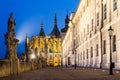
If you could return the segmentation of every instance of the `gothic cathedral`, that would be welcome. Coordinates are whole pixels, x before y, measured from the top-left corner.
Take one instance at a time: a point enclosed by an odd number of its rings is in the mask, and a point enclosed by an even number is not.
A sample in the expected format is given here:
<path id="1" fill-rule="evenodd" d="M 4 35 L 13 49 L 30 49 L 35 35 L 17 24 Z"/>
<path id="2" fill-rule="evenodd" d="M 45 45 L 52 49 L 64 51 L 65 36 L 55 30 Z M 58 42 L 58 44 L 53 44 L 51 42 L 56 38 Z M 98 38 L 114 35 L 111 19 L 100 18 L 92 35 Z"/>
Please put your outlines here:
<path id="1" fill-rule="evenodd" d="M 26 38 L 26 45 L 25 43 L 26 47 L 26 50 L 27 60 L 30 61 L 32 56 L 33 55 L 37 57 L 38 59 L 38 57 L 42 58 L 42 61 L 47 62 L 45 63 L 49 66 L 55 66 L 53 67 L 60 66 L 61 66 L 61 52 L 62 54 L 61 50 L 62 52 L 61 46 L 62 42 L 61 38 L 61 34 L 58 28 L 57 23 L 56 15 L 55 13 L 54 22 L 54 27 L 52 31 L 49 35 L 45 35 L 43 22 L 41 22 L 41 28 L 38 36 L 32 36 L 32 37 L 31 41 L 30 39 L 27 35 Z"/>

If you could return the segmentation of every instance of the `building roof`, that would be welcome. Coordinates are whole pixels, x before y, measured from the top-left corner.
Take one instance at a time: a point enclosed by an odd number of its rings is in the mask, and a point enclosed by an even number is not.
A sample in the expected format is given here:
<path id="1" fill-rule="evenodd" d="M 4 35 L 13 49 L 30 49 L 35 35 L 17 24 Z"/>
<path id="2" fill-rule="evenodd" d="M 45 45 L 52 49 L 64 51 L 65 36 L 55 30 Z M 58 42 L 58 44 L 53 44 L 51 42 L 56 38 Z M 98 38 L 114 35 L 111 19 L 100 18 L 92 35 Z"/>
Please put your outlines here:
<path id="1" fill-rule="evenodd" d="M 55 13 L 54 23 L 54 27 L 51 33 L 50 34 L 51 38 L 52 37 L 60 38 L 61 37 L 60 34 L 57 24 L 56 14 Z"/>
<path id="2" fill-rule="evenodd" d="M 68 24 L 70 20 L 69 21 L 68 13 L 66 16 L 65 23 L 65 27 L 61 29 L 61 32 L 67 32 L 68 28 L 69 28 Z"/>
<path id="3" fill-rule="evenodd" d="M 41 22 L 41 28 L 39 33 L 39 37 L 40 36 L 44 37 L 45 35 L 43 22 Z"/>

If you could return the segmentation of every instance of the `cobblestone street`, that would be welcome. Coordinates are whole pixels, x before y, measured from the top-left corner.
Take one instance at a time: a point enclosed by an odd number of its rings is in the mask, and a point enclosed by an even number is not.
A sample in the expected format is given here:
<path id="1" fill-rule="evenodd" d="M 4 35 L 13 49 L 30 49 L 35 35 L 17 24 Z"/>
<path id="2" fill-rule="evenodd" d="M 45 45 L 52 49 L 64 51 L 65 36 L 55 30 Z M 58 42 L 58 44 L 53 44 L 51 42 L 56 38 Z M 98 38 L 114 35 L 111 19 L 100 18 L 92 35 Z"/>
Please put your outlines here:
<path id="1" fill-rule="evenodd" d="M 0 78 L 0 80 L 120 80 L 120 75 L 119 71 L 114 71 L 114 75 L 110 76 L 108 70 L 92 69 L 81 68 L 77 68 L 76 70 L 73 68 L 46 68 L 38 70 L 28 72 L 22 73 L 17 76 L 12 77 Z"/>

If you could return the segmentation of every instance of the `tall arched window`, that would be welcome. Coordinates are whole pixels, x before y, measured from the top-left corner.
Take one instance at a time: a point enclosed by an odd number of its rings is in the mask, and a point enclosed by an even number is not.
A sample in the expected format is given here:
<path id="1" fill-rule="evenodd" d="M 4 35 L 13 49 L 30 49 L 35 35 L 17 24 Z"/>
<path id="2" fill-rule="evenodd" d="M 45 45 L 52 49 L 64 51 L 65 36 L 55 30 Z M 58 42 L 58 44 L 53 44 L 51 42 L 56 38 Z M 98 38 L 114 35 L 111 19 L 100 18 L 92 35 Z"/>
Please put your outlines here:
<path id="1" fill-rule="evenodd" d="M 113 38 L 113 52 L 116 51 L 116 35 L 114 35 Z"/>
<path id="2" fill-rule="evenodd" d="M 91 47 L 91 59 L 93 56 L 93 47 Z"/>

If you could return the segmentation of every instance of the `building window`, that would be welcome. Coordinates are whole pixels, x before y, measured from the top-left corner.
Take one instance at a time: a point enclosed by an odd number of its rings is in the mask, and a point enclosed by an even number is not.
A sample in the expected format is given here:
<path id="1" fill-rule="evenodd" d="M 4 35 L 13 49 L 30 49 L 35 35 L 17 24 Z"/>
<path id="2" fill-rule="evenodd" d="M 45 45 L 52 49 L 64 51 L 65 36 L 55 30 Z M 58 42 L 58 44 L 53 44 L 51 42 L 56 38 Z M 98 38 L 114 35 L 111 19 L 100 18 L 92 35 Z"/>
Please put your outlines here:
<path id="1" fill-rule="evenodd" d="M 92 18 L 91 25 L 91 29 L 93 32 L 93 23 L 94 25 L 93 20 Z"/>
<path id="2" fill-rule="evenodd" d="M 99 26 L 99 13 L 97 13 L 97 26 Z"/>
<path id="3" fill-rule="evenodd" d="M 68 65 L 71 65 L 71 62 L 69 61 L 71 61 L 69 56 L 68 58 Z"/>
<path id="4" fill-rule="evenodd" d="M 83 14 L 85 11 L 85 5 L 83 8 Z"/>
<path id="5" fill-rule="evenodd" d="M 89 34 L 89 23 L 87 26 L 87 34 Z"/>
<path id="6" fill-rule="evenodd" d="M 95 35 L 97 31 L 97 30 L 95 25 Z"/>
<path id="7" fill-rule="evenodd" d="M 114 35 L 113 38 L 113 52 L 116 51 L 116 35 Z"/>
<path id="8" fill-rule="evenodd" d="M 106 40 L 104 40 L 103 43 L 103 54 L 106 54 Z"/>
<path id="9" fill-rule="evenodd" d="M 93 47 L 91 47 L 91 57 L 93 57 Z"/>
<path id="10" fill-rule="evenodd" d="M 117 0 L 113 0 L 113 10 L 114 12 L 117 8 Z"/>
<path id="11" fill-rule="evenodd" d="M 83 50 L 83 60 L 85 60 L 85 52 Z"/>
<path id="12" fill-rule="evenodd" d="M 88 48 L 86 51 L 86 57 L 88 60 Z"/>
<path id="13" fill-rule="evenodd" d="M 96 46 L 96 56 L 100 55 L 97 53 L 99 53 L 98 48 L 98 43 Z"/>
<path id="14" fill-rule="evenodd" d="M 87 3 L 87 8 L 89 3 L 88 2 L 88 1 L 89 0 L 87 0 L 86 5 Z"/>
<path id="15" fill-rule="evenodd" d="M 50 55 L 50 60 L 52 60 L 52 55 Z"/>
<path id="16" fill-rule="evenodd" d="M 82 60 L 82 51 L 80 55 L 80 60 Z"/>
<path id="17" fill-rule="evenodd" d="M 86 37 L 86 31 L 84 27 L 84 37 Z"/>
<path id="18" fill-rule="evenodd" d="M 107 5 L 105 3 L 104 8 L 104 19 L 103 17 L 104 21 L 107 17 Z"/>

